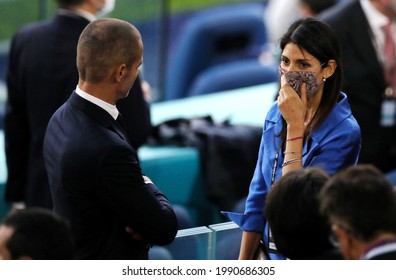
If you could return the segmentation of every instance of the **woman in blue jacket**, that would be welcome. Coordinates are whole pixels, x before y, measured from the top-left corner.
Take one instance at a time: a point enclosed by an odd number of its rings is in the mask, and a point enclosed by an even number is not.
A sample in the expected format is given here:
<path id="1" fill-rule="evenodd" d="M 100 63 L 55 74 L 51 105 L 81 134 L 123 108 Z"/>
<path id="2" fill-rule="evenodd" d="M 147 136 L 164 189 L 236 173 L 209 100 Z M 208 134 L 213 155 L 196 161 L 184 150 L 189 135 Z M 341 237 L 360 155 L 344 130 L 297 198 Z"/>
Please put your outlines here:
<path id="1" fill-rule="evenodd" d="M 359 125 L 353 116 L 345 93 L 341 92 L 343 75 L 339 44 L 337 36 L 331 28 L 323 22 L 310 18 L 306 18 L 294 22 L 280 40 L 281 60 L 279 68 L 281 76 L 281 84 L 277 101 L 273 105 L 266 116 L 257 164 L 254 174 L 243 214 L 224 212 L 224 214 L 240 226 L 243 231 L 239 259 L 252 259 L 262 238 L 267 249 L 276 249 L 274 244 L 268 241 L 269 230 L 263 213 L 266 195 L 274 182 L 289 171 L 313 166 L 321 168 L 330 175 L 346 167 L 357 163 L 360 147 L 361 138 Z M 270 254 L 271 259 L 283 258 L 276 254 Z"/>

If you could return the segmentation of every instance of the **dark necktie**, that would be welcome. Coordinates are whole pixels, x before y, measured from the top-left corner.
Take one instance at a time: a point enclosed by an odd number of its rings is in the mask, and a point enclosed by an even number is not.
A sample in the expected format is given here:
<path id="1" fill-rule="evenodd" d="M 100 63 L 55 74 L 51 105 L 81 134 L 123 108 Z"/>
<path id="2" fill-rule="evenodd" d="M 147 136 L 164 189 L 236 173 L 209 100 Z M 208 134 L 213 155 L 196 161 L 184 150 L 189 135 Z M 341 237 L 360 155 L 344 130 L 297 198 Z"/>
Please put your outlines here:
<path id="1" fill-rule="evenodd" d="M 126 128 L 125 121 L 122 115 L 120 114 L 122 113 L 119 113 L 117 118 L 116 120 L 124 131 L 126 131 Z"/>
<path id="2" fill-rule="evenodd" d="M 129 138 L 128 140 L 128 136 L 126 132 L 126 126 L 125 121 L 122 115 L 121 114 L 120 112 L 116 120 L 119 125 L 121 129 L 122 134 L 125 140 L 129 143 L 130 143 Z"/>
<path id="3" fill-rule="evenodd" d="M 384 61 L 383 65 L 384 71 L 384 75 L 387 86 L 385 90 L 385 95 L 381 106 L 381 110 L 380 125 L 383 127 L 394 127 L 396 123 L 396 64 L 395 57 L 396 59 L 395 44 L 394 37 L 392 33 L 392 20 L 389 23 L 382 27 L 384 34 Z"/>

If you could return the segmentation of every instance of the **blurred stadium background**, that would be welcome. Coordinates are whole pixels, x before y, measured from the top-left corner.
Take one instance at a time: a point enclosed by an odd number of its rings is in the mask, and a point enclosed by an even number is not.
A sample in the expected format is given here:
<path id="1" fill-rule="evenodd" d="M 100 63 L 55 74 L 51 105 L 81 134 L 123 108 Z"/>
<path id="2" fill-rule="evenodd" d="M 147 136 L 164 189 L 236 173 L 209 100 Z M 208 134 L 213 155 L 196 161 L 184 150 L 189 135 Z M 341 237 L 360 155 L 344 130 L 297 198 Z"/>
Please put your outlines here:
<path id="1" fill-rule="evenodd" d="M 140 30 L 142 34 L 145 47 L 144 54 L 144 65 L 143 74 L 145 78 L 150 84 L 153 90 L 153 101 L 161 100 L 161 93 L 163 89 L 163 81 L 165 76 L 166 62 L 169 55 L 172 50 L 172 43 L 177 40 L 178 33 L 185 20 L 194 13 L 201 10 L 217 6 L 239 3 L 254 2 L 264 3 L 267 1 L 227 0 L 117 0 L 114 11 L 108 16 L 126 20 L 136 25 Z M 0 0 L 0 104 L 3 103 L 6 96 L 4 81 L 1 81 L 1 77 L 4 77 L 4 66 L 2 70 L 1 67 L 5 65 L 11 37 L 23 25 L 52 17 L 56 10 L 55 0 Z"/>

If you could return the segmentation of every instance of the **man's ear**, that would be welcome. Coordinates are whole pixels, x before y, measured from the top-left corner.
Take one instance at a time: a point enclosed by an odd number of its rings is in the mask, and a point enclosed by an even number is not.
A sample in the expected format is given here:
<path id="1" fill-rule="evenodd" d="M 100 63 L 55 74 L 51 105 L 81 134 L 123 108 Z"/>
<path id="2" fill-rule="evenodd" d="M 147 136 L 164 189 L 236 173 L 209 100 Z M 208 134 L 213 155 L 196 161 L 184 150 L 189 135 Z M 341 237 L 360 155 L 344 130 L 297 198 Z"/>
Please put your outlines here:
<path id="1" fill-rule="evenodd" d="M 352 252 L 351 250 L 356 247 L 357 243 L 355 242 L 359 242 L 350 231 L 345 227 L 341 225 L 332 225 L 331 230 L 332 228 L 333 233 L 336 235 L 339 246 L 346 248 L 348 248 L 349 254 L 353 253 Z"/>
<path id="2" fill-rule="evenodd" d="M 114 73 L 115 80 L 118 82 L 121 82 L 127 73 L 127 68 L 125 64 L 121 64 L 116 66 L 113 73 Z"/>
<path id="3" fill-rule="evenodd" d="M 332 231 L 334 232 L 337 237 L 338 240 L 342 240 L 340 239 L 346 240 L 349 236 L 349 232 L 342 226 L 337 225 L 333 225 L 332 227 Z"/>
<path id="4" fill-rule="evenodd" d="M 95 14 L 97 14 L 99 11 L 98 3 L 97 2 L 99 1 L 95 0 L 88 0 L 84 1 L 84 3 L 85 7 L 86 5 L 86 9 L 88 9 L 90 13 Z M 83 2 L 82 0 L 81 2 Z"/>

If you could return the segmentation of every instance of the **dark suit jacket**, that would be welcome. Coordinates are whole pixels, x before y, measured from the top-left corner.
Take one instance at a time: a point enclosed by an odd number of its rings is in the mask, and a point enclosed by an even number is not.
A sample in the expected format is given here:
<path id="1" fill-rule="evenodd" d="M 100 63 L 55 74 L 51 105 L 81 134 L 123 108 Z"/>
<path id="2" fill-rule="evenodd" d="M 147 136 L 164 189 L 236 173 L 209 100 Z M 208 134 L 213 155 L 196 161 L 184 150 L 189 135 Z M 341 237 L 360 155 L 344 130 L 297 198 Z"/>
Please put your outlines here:
<path id="1" fill-rule="evenodd" d="M 396 126 L 386 130 L 380 126 L 380 111 L 386 85 L 381 64 L 378 59 L 374 46 L 371 39 L 371 30 L 368 23 L 359 1 L 352 1 L 344 5 L 338 5 L 318 16 L 322 20 L 330 24 L 335 30 L 339 37 L 342 49 L 345 74 L 345 83 L 344 90 L 348 96 L 352 111 L 360 126 L 362 135 L 362 145 L 359 162 L 362 163 L 372 163 L 384 171 L 386 171 L 396 168 Z"/>
<path id="2" fill-rule="evenodd" d="M 177 220 L 169 201 L 157 188 L 154 184 L 145 184 L 142 175 L 136 152 L 127 141 L 120 125 L 103 109 L 73 93 L 69 100 L 59 108 L 50 120 L 44 140 L 44 159 L 48 174 L 55 212 L 67 218 L 70 222 L 76 239 L 77 259 L 147 259 L 148 244 L 154 244 L 165 245 L 173 241 L 177 231 Z M 135 242 L 125 231 L 126 226 L 132 227 L 144 238 L 146 242 Z"/>
<path id="3" fill-rule="evenodd" d="M 5 118 L 5 139 L 8 173 L 5 198 L 8 202 L 23 201 L 29 206 L 37 206 L 52 208 L 47 177 L 44 167 L 42 155 L 42 149 L 44 134 L 49 120 L 52 115 L 68 98 L 78 83 L 78 74 L 76 66 L 76 48 L 79 36 L 82 31 L 89 22 L 85 18 L 60 15 L 56 15 L 53 20 L 37 23 L 23 28 L 14 36 L 11 47 L 9 59 L 9 66 L 7 78 L 8 94 L 7 112 Z M 144 99 L 138 79 L 128 97 L 117 105 L 126 122 L 128 135 L 133 146 L 137 148 L 144 143 L 150 133 L 151 128 L 149 107 Z"/>

